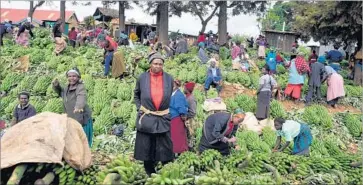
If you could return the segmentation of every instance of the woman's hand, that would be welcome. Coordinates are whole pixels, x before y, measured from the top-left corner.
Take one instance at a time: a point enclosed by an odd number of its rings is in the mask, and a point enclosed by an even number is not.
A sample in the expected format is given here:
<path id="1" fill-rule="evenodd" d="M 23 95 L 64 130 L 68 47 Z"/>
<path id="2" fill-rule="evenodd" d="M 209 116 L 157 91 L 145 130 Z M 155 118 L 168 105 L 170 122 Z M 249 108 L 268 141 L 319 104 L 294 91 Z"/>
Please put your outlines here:
<path id="1" fill-rule="evenodd" d="M 235 137 L 233 137 L 227 140 L 229 141 L 227 142 L 231 143 L 235 143 L 237 141 Z"/>
<path id="2" fill-rule="evenodd" d="M 278 150 L 277 149 L 273 149 L 272 152 L 278 152 Z"/>

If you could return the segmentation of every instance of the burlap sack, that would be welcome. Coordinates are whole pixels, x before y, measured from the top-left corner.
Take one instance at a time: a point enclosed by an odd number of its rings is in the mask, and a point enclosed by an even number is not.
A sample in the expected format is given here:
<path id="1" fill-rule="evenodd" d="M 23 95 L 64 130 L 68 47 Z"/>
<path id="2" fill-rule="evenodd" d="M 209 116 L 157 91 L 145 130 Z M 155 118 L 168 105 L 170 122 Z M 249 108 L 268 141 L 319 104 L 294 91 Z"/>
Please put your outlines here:
<path id="1" fill-rule="evenodd" d="M 208 99 L 206 100 L 205 100 L 202 106 L 202 107 L 206 112 L 215 111 L 223 111 L 227 110 L 227 108 L 226 104 L 222 101 L 220 102 L 210 101 L 208 101 L 212 99 Z"/>
<path id="2" fill-rule="evenodd" d="M 262 132 L 262 129 L 267 126 L 271 127 L 275 131 L 274 124 L 273 120 L 267 119 L 260 121 L 258 121 L 254 114 L 255 113 L 248 112 L 244 113 L 246 114 L 244 121 L 240 124 L 240 127 L 244 129 L 253 131 L 259 134 L 263 133 Z"/>
<path id="3" fill-rule="evenodd" d="M 24 55 L 26 56 L 23 56 L 19 58 L 18 57 L 17 63 L 18 64 L 14 66 L 14 69 L 15 71 L 26 72 L 28 71 L 30 62 L 29 61 L 29 55 Z"/>
<path id="4" fill-rule="evenodd" d="M 91 154 L 86 137 L 80 124 L 74 120 L 69 118 L 64 114 L 61 115 L 56 113 L 44 112 L 23 121 L 8 129 L 1 139 L 1 169 L 13 166 L 22 163 L 55 163 L 62 164 L 62 157 L 73 167 L 80 170 L 88 168 L 91 163 Z"/>

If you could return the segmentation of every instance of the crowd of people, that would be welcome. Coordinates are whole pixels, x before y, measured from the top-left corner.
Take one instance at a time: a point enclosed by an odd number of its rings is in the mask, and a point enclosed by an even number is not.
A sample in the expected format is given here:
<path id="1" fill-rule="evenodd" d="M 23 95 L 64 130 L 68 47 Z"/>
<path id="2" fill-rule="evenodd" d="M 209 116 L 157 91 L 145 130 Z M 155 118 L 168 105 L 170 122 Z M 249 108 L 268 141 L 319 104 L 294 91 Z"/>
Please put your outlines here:
<path id="1" fill-rule="evenodd" d="M 134 158 L 144 162 L 144 168 L 149 175 L 156 172 L 155 166 L 159 161 L 165 164 L 171 161 L 180 154 L 195 147 L 196 127 L 195 119 L 197 103 L 193 95 L 193 91 L 196 84 L 192 82 L 183 83 L 162 70 L 167 57 L 172 57 L 179 54 L 188 53 L 189 47 L 185 37 L 179 37 L 168 45 L 164 45 L 159 42 L 155 32 L 150 29 L 146 33 L 147 39 L 144 44 L 150 46 L 150 54 L 148 58 L 150 68 L 138 77 L 134 91 L 134 100 L 138 111 L 136 122 L 136 138 L 134 150 Z M 255 42 L 252 37 L 247 40 L 249 48 L 256 44 L 258 48 L 258 57 L 265 60 L 267 64 L 263 67 L 257 91 L 257 111 L 255 115 L 258 120 L 263 120 L 269 117 L 270 104 L 273 91 L 280 86 L 275 79 L 277 65 L 281 65 L 287 68 L 289 74 L 287 87 L 284 91 L 285 96 L 297 101 L 301 99 L 302 87 L 307 77 L 309 88 L 308 93 L 305 99 L 307 105 L 321 98 L 321 85 L 326 81 L 328 85 L 327 94 L 327 103 L 333 107 L 337 106 L 338 99 L 345 96 L 343 77 L 339 74 L 341 61 L 343 57 L 337 46 L 325 55 L 318 56 L 314 50 L 306 62 L 303 53 L 297 53 L 297 43 L 293 44 L 289 61 L 282 57 L 281 53 L 272 48 L 266 55 L 265 50 L 269 46 L 264 36 L 260 35 Z M 214 113 L 208 116 L 204 123 L 202 134 L 198 148 L 199 154 L 208 149 L 214 149 L 227 156 L 232 148 L 239 149 L 235 135 L 239 125 L 243 122 L 246 115 L 242 109 L 237 109 L 232 112 L 223 111 Z M 90 146 L 92 146 L 93 129 L 91 112 L 86 99 L 87 93 L 78 68 L 68 70 L 66 74 L 68 83 L 65 87 L 61 87 L 57 79 L 52 82 L 54 91 L 63 99 L 64 111 L 68 116 L 75 119 L 82 125 Z M 131 30 L 129 37 L 121 30 L 116 38 L 112 38 L 108 30 L 97 29 L 96 43 L 104 50 L 104 76 L 109 76 L 110 70 L 113 78 L 122 78 L 125 72 L 124 57 L 122 51 L 117 50 L 119 45 L 139 41 L 135 31 Z M 308 125 L 297 121 L 275 118 L 274 125 L 278 137 L 273 152 L 282 152 L 293 140 L 294 145 L 292 155 L 309 155 L 309 148 L 313 139 Z M 206 80 L 204 84 L 205 96 L 212 85 L 221 96 L 223 78 L 221 70 L 218 66 L 218 57 L 209 57 L 209 53 L 214 53 L 219 50 L 216 39 L 212 33 L 200 33 L 197 42 L 199 48 L 198 55 L 202 64 L 209 63 Z M 14 110 L 12 125 L 37 114 L 35 108 L 29 103 L 30 95 L 26 92 L 21 92 L 18 97 L 19 103 Z M 240 65 L 235 69 L 245 72 L 256 65 L 248 59 L 247 47 L 239 42 L 231 44 L 230 56 L 233 62 Z M 55 42 L 55 54 L 60 55 L 67 45 L 61 34 L 65 31 L 59 18 L 52 30 L 52 36 Z M 33 38 L 31 19 L 24 23 L 17 33 L 16 43 L 26 46 L 28 45 L 28 32 Z M 69 44 L 74 47 L 81 43 L 86 43 L 84 30 L 78 32 L 72 27 L 68 36 Z M 362 59 L 362 54 L 360 50 L 354 57 L 354 81 L 361 85 Z M 13 30 L 10 25 L 1 28 L 1 33 L 9 33 Z M 281 147 L 281 137 L 284 137 L 287 142 Z"/>

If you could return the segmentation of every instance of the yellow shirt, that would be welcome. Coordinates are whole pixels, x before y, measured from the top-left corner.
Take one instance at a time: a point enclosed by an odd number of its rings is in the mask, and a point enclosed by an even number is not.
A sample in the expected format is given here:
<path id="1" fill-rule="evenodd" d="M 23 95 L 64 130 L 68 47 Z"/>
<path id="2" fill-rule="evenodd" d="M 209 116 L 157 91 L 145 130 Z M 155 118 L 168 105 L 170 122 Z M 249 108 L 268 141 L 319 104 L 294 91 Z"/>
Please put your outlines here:
<path id="1" fill-rule="evenodd" d="M 138 40 L 138 36 L 134 33 L 131 33 L 129 36 L 130 39 L 134 42 L 136 42 Z"/>

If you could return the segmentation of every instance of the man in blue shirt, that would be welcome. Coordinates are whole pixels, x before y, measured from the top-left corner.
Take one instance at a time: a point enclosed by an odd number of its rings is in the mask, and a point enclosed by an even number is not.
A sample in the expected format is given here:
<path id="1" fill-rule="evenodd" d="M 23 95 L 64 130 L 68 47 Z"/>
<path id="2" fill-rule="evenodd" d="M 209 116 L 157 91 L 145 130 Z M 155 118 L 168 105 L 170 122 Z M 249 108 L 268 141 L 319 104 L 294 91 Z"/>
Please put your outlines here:
<path id="1" fill-rule="evenodd" d="M 329 66 L 331 66 L 334 70 L 338 72 L 340 69 L 340 63 L 343 59 L 343 57 L 342 53 L 338 50 L 339 48 L 339 46 L 338 45 L 334 45 L 334 50 L 330 50 L 327 55 L 327 59 L 329 60 Z"/>

